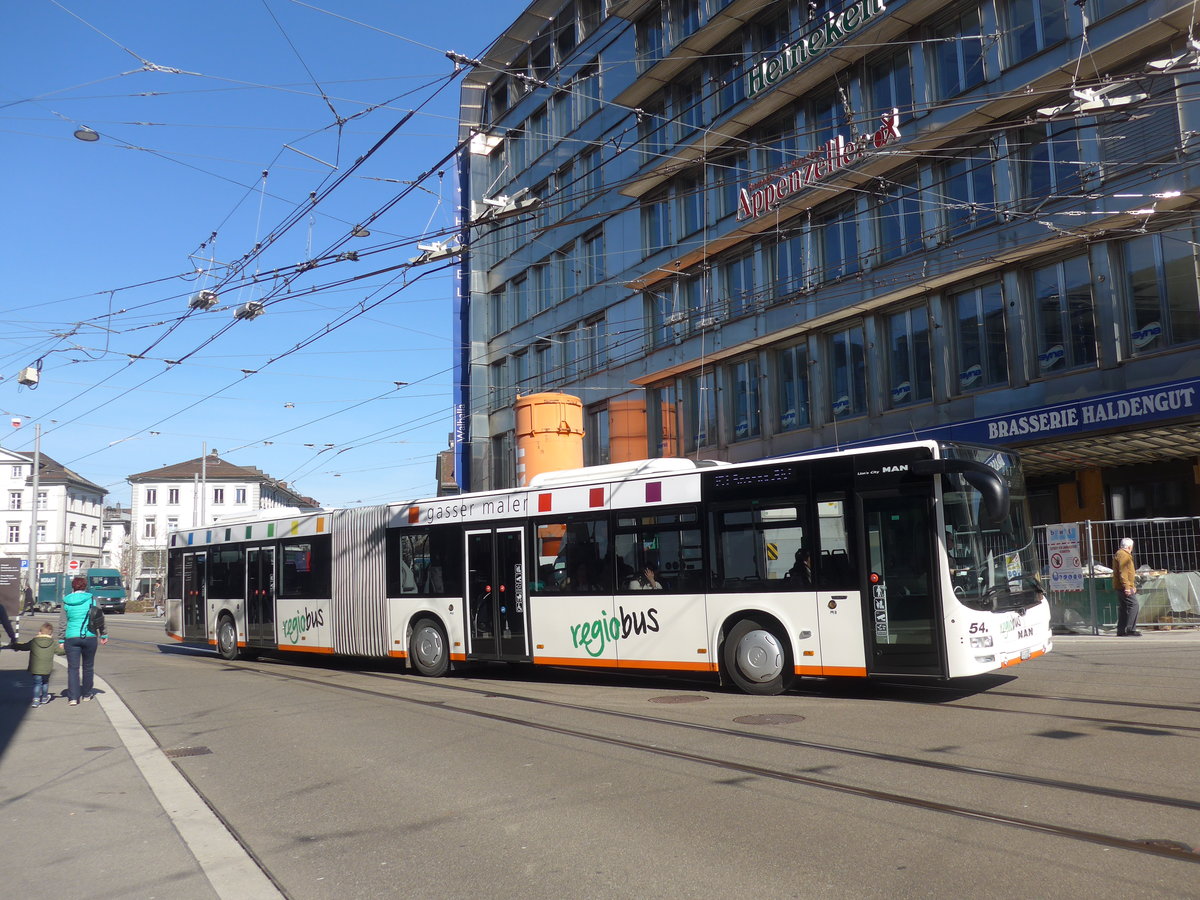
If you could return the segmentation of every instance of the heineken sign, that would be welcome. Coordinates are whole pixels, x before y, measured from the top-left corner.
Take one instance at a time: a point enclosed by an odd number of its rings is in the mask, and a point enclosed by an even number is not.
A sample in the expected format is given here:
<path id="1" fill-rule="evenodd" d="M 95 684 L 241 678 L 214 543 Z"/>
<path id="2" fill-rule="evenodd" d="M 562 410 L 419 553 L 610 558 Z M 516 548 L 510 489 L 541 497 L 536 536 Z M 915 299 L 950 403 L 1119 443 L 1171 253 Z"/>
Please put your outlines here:
<path id="1" fill-rule="evenodd" d="M 773 86 L 797 68 L 815 60 L 885 11 L 884 0 L 858 0 L 837 14 L 831 14 L 822 25 L 808 33 L 795 42 L 784 46 L 780 52 L 756 65 L 747 75 L 747 93 L 750 98 Z"/>
<path id="2" fill-rule="evenodd" d="M 794 162 L 785 164 L 771 174 L 739 190 L 737 220 L 757 218 L 775 209 L 788 197 L 816 184 L 900 139 L 899 114 L 896 108 L 880 117 L 880 126 L 873 132 L 863 133 L 849 139 L 839 135 L 827 142 L 823 148 L 812 152 Z"/>

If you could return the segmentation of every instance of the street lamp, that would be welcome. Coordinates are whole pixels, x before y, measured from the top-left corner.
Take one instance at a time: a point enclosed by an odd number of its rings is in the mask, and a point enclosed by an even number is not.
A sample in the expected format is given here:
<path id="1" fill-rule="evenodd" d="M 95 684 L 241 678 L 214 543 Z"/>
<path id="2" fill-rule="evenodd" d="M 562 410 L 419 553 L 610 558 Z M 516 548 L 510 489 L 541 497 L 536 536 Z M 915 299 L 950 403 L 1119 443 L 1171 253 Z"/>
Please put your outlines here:
<path id="1" fill-rule="evenodd" d="M 100 136 L 96 131 L 85 125 L 79 125 L 74 132 L 74 137 L 79 140 L 85 142 L 95 142 L 99 140 Z"/>

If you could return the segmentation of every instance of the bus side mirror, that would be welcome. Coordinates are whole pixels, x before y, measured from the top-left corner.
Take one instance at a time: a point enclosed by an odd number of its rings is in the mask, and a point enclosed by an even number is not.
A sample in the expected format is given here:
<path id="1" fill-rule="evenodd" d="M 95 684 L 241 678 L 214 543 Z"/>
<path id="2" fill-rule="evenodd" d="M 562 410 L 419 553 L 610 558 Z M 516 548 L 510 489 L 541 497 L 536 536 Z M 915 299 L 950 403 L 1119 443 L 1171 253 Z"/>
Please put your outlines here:
<path id="1" fill-rule="evenodd" d="M 914 463 L 911 467 L 912 471 L 919 474 L 943 474 L 960 473 L 968 483 L 980 493 L 983 503 L 982 517 L 985 524 L 997 524 L 1005 519 L 1009 513 L 1010 503 L 1008 484 L 1002 476 L 988 465 L 972 460 L 948 459 L 937 459 Z"/>

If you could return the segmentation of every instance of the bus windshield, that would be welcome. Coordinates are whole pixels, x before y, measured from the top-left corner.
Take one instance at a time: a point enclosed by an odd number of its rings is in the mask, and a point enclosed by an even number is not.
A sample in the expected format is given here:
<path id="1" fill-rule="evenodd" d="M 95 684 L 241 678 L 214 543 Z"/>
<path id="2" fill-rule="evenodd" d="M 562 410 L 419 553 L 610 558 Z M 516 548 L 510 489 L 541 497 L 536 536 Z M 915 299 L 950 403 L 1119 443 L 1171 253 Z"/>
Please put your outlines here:
<path id="1" fill-rule="evenodd" d="M 121 587 L 121 579 L 119 575 L 88 575 L 88 586 L 102 588 L 117 588 Z"/>
<path id="2" fill-rule="evenodd" d="M 1010 502 L 1007 515 L 997 522 L 989 520 L 982 504 L 982 495 L 958 472 L 943 476 L 943 495 L 947 551 L 955 596 L 963 604 L 974 609 L 996 611 L 1028 608 L 1040 602 L 1041 587 L 1038 565 L 1028 511 L 1024 478 L 1014 455 L 986 448 L 946 445 L 942 450 L 948 458 L 969 459 L 989 466 L 1008 482 Z"/>

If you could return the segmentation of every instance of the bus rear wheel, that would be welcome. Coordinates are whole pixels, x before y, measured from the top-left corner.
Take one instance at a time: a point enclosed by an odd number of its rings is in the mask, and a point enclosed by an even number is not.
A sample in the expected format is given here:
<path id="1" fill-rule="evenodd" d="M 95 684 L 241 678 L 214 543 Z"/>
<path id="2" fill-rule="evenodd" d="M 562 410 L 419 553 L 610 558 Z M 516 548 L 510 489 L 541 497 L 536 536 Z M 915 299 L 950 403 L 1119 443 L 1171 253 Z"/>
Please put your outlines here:
<path id="1" fill-rule="evenodd" d="M 218 622 L 217 631 L 217 652 L 224 659 L 230 661 L 236 660 L 239 655 L 237 640 L 236 627 L 231 616 L 223 615 Z"/>
<path id="2" fill-rule="evenodd" d="M 794 679 L 794 672 L 786 643 L 771 629 L 752 619 L 742 619 L 731 628 L 722 647 L 722 660 L 726 672 L 737 687 L 745 693 L 760 695 L 776 695 L 790 687 Z"/>
<path id="3" fill-rule="evenodd" d="M 446 635 L 440 624 L 430 618 L 422 618 L 415 623 L 412 630 L 409 647 L 409 658 L 414 668 L 421 675 L 435 677 L 444 675 L 449 667 L 449 655 Z"/>

